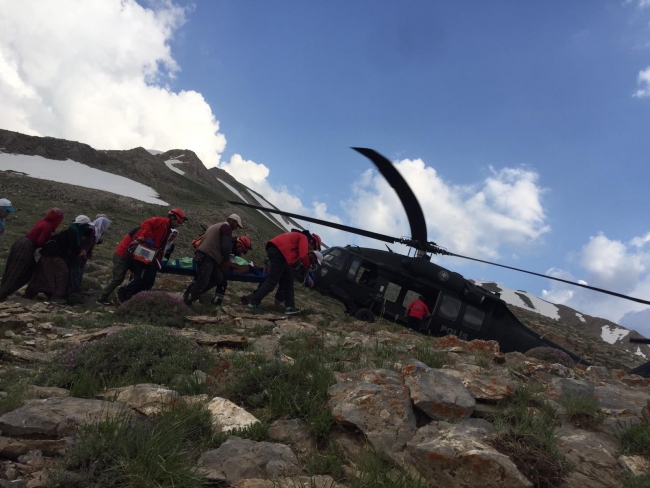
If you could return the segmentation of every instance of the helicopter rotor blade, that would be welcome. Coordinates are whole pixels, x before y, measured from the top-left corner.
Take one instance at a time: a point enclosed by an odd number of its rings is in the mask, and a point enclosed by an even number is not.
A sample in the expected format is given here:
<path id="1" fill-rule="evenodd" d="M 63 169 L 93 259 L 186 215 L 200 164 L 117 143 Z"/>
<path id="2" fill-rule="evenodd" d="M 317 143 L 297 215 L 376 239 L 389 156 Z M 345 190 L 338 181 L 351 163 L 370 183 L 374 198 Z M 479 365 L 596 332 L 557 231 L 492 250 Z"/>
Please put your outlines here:
<path id="1" fill-rule="evenodd" d="M 407 183 L 396 168 L 389 160 L 379 153 L 371 149 L 365 148 L 353 147 L 351 148 L 371 160 L 397 194 L 403 206 L 408 218 L 411 234 L 411 238 L 414 242 L 413 247 L 421 251 L 426 251 L 427 241 L 427 230 L 426 223 L 422 209 L 415 195 Z"/>
<path id="2" fill-rule="evenodd" d="M 283 211 L 277 209 L 264 207 L 236 201 L 228 201 L 228 203 L 239 206 L 247 207 L 253 209 L 277 214 L 322 225 L 355 234 L 389 243 L 396 243 L 401 241 L 401 239 L 392 237 L 377 233 L 340 224 L 329 222 L 314 218 L 296 214 Z"/>
<path id="3" fill-rule="evenodd" d="M 573 285 L 617 297 L 643 304 L 650 305 L 650 301 L 648 301 L 599 288 L 551 276 L 526 270 L 479 259 L 448 252 L 447 253 L 448 255 L 461 258 L 496 266 L 521 272 L 549 279 Z"/>

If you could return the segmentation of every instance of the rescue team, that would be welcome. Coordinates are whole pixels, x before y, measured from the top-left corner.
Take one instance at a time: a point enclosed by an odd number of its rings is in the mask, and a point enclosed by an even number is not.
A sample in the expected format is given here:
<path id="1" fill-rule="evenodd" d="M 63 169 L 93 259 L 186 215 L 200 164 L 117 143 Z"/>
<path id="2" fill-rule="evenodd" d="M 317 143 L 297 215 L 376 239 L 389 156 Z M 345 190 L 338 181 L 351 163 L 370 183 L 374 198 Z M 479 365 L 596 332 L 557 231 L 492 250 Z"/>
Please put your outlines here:
<path id="1" fill-rule="evenodd" d="M 54 233 L 65 217 L 60 208 L 52 208 L 30 231 L 11 245 L 0 285 L 0 302 L 27 284 L 24 296 L 33 299 L 41 292 L 54 303 L 75 303 L 75 295 L 79 290 L 87 260 L 92 258 L 94 246 L 101 243 L 101 237 L 112 224 L 107 215 L 99 214 L 93 221 L 85 215 L 78 215 L 64 231 Z M 151 217 L 124 236 L 112 256 L 112 279 L 106 284 L 97 300 L 98 304 L 111 306 L 110 295 L 117 289 L 117 302 L 123 303 L 142 291 L 152 289 L 158 272 L 173 251 L 179 227 L 188 220 L 183 210 L 176 208 L 169 211 L 166 217 Z M 183 302 L 189 306 L 210 290 L 216 287 L 216 297 L 223 298 L 226 283 L 223 271 L 246 272 L 248 265 L 240 256 L 253 248 L 248 236 L 233 237 L 233 232 L 243 228 L 241 217 L 232 213 L 225 221 L 216 223 L 192 241 L 195 252 L 196 275 L 183 294 Z M 284 314 L 294 314 L 300 311 L 295 307 L 293 271 L 302 267 L 307 281 L 313 287 L 313 281 L 307 279 L 312 265 L 322 263 L 321 241 L 318 235 L 296 230 L 276 236 L 265 245 L 269 265 L 267 278 L 253 294 L 241 298 L 247 312 L 258 313 L 261 301 L 277 287 L 276 299 L 285 302 Z M 0 239 L 6 236 L 5 217 L 16 211 L 9 200 L 0 198 Z M 128 284 L 122 285 L 130 272 Z M 41 258 L 36 261 L 37 250 Z"/>

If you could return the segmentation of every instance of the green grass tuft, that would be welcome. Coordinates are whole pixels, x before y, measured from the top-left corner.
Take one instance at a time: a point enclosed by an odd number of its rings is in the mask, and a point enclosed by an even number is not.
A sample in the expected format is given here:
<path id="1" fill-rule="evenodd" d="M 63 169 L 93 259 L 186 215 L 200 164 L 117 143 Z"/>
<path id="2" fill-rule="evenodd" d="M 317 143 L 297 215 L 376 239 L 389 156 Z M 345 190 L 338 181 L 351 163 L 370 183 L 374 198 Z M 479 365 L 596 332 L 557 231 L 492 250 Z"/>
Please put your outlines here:
<path id="1" fill-rule="evenodd" d="M 130 323 L 137 323 L 160 326 L 183 327 L 186 317 L 195 313 L 180 300 L 163 291 L 144 291 L 137 294 L 132 298 L 121 305 L 115 312 L 115 317 L 120 318 Z"/>
<path id="2" fill-rule="evenodd" d="M 565 417 L 576 427 L 589 430 L 594 428 L 599 425 L 604 421 L 605 415 L 601 409 L 598 400 L 591 396 L 574 394 L 566 396 L 562 399 L 562 404 L 565 410 Z"/>
<path id="3" fill-rule="evenodd" d="M 650 458 L 650 426 L 644 425 L 632 425 L 623 435 L 621 441 L 621 449 L 624 455 L 641 455 Z"/>
<path id="4" fill-rule="evenodd" d="M 242 428 L 236 428 L 226 432 L 221 432 L 214 435 L 209 444 L 208 447 L 213 449 L 220 447 L 223 443 L 227 441 L 230 436 L 234 436 L 259 442 L 268 440 L 269 438 L 268 434 L 269 424 L 265 422 L 257 422 L 249 426 Z"/>
<path id="5" fill-rule="evenodd" d="M 417 343 L 413 351 L 413 356 L 414 358 L 432 368 L 437 369 L 441 368 L 446 365 L 453 364 L 453 360 L 449 356 L 447 352 L 441 351 L 435 348 L 434 344 L 430 341 L 427 340 Z"/>

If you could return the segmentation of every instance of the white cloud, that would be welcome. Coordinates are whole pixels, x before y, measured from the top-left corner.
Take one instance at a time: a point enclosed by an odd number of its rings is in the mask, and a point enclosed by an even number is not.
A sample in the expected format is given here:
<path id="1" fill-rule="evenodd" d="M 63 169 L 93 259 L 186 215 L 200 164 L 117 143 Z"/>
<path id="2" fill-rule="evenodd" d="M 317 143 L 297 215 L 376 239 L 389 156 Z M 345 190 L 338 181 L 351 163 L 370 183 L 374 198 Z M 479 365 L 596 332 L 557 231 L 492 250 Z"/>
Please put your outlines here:
<path id="1" fill-rule="evenodd" d="M 491 175 L 482 182 L 469 186 L 454 185 L 444 181 L 434 168 L 428 166 L 420 159 L 398 161 L 395 165 L 415 193 L 425 214 L 430 239 L 460 254 L 468 254 L 475 257 L 497 258 L 503 246 L 521 250 L 531 245 L 549 230 L 541 202 L 542 189 L 538 186 L 536 173 L 522 168 L 491 169 Z M 380 174 L 369 170 L 353 185 L 353 197 L 345 204 L 353 225 L 394 236 L 405 236 L 409 234 L 408 221 L 402 206 L 395 192 Z"/>
<path id="2" fill-rule="evenodd" d="M 208 167 L 217 165 L 226 143 L 225 137 L 219 133 L 219 123 L 201 94 L 194 91 L 173 92 L 164 82 L 172 78 L 179 68 L 172 56 L 169 44 L 175 32 L 185 21 L 185 11 L 168 0 L 149 2 L 150 8 L 141 7 L 135 0 L 63 0 L 51 2 L 0 0 L 0 127 L 33 135 L 58 137 L 81 141 L 101 149 L 128 149 L 140 146 L 160 149 L 185 148 L 194 150 Z"/>
<path id="3" fill-rule="evenodd" d="M 632 96 L 639 98 L 650 97 L 650 66 L 644 70 L 639 72 L 637 79 L 637 82 L 640 87 Z"/>

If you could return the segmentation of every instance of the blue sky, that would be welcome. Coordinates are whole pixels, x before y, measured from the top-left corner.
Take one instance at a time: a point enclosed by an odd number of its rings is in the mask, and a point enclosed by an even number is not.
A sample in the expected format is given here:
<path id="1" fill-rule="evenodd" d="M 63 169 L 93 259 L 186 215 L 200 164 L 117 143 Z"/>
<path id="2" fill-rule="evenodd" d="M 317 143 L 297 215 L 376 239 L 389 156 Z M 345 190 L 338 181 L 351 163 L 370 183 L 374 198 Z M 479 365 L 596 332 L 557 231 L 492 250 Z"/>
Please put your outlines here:
<path id="1" fill-rule="evenodd" d="M 395 235 L 408 234 L 403 215 L 379 180 L 366 172 L 372 165 L 348 147 L 372 147 L 396 162 L 415 188 L 427 215 L 431 239 L 457 252 L 573 279 L 650 299 L 650 252 L 646 249 L 650 139 L 650 45 L 650 1 L 583 1 L 351 2 L 173 1 L 79 2 L 64 0 L 73 16 L 22 6 L 0 22 L 0 70 L 1 128 L 80 140 L 96 147 L 125 149 L 139 145 L 163 151 L 174 147 L 194 149 L 209 166 L 218 163 L 280 206 Z M 489 267 L 444 260 L 444 264 L 471 278 L 492 280 L 566 304 L 584 312 L 617 320 L 639 307 L 558 286 L 546 280 Z M 45 33 L 27 27 L 37 16 L 60 17 Z M 79 116 L 95 110 L 110 123 L 94 126 Z M 44 36 L 55 51 L 44 61 L 33 46 L 42 46 Z M 330 233 L 329 239 L 344 244 L 355 239 Z M 60 80 L 74 78 L 76 90 Z"/>

